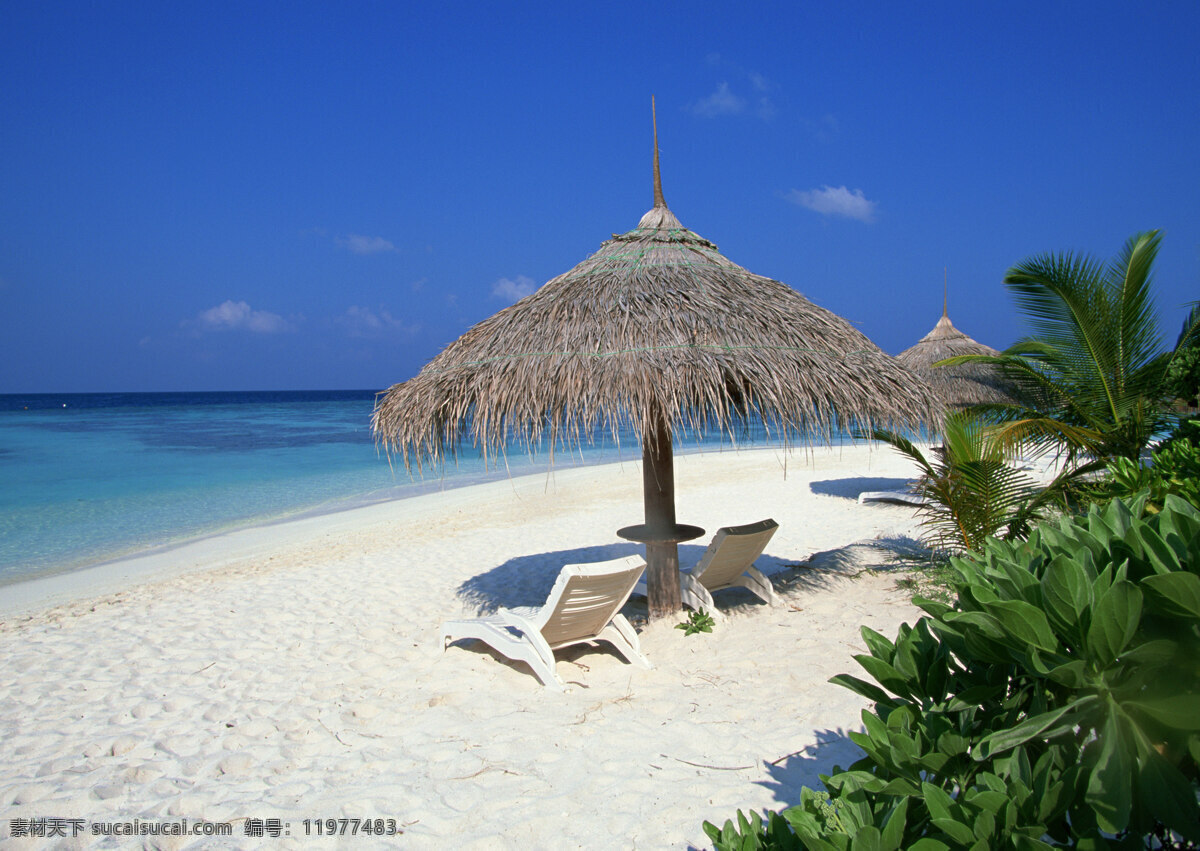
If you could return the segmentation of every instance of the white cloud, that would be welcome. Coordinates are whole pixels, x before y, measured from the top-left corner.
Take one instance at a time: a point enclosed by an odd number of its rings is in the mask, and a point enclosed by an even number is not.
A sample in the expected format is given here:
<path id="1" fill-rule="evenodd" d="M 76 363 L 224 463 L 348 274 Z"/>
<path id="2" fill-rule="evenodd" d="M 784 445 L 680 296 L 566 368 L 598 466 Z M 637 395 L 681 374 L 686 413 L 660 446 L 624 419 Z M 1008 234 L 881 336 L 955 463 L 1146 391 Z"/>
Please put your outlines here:
<path id="1" fill-rule="evenodd" d="M 720 82 L 713 93 L 707 97 L 700 100 L 692 106 L 692 112 L 697 115 L 709 118 L 717 117 L 723 115 L 735 115 L 744 111 L 746 104 L 745 100 L 732 92 L 728 82 Z"/>
<path id="2" fill-rule="evenodd" d="M 761 119 L 769 121 L 779 112 L 770 94 L 777 88 L 775 83 L 764 74 L 745 67 L 716 53 L 710 53 L 706 58 L 707 64 L 717 69 L 726 77 L 709 96 L 694 103 L 689 107 L 693 114 L 707 118 L 746 114 L 751 114 Z"/>
<path id="3" fill-rule="evenodd" d="M 227 300 L 223 303 L 199 314 L 195 323 L 201 330 L 244 330 L 256 333 L 272 334 L 295 330 L 295 326 L 278 314 L 265 311 L 253 310 L 247 302 Z"/>
<path id="4" fill-rule="evenodd" d="M 518 275 L 515 280 L 501 277 L 492 287 L 492 296 L 514 303 L 535 292 L 539 287 L 533 279 L 523 275 Z"/>
<path id="5" fill-rule="evenodd" d="M 337 237 L 335 240 L 338 245 L 356 254 L 365 255 L 396 251 L 394 244 L 385 238 L 377 236 L 367 236 L 355 234 L 351 234 L 345 237 Z"/>
<path id="6" fill-rule="evenodd" d="M 382 309 L 377 312 L 358 306 L 350 306 L 345 313 L 333 320 L 352 337 L 357 338 L 375 337 L 396 335 L 409 337 L 417 333 L 421 327 L 419 323 L 408 323 L 391 315 L 389 311 Z"/>
<path id="7" fill-rule="evenodd" d="M 803 124 L 811 135 L 820 142 L 825 143 L 833 142 L 840 134 L 840 123 L 836 116 L 830 114 L 826 114 L 817 119 L 804 119 Z"/>
<path id="8" fill-rule="evenodd" d="M 827 185 L 817 189 L 805 191 L 792 190 L 787 197 L 795 203 L 823 215 L 839 216 L 869 223 L 873 222 L 875 217 L 876 202 L 868 200 L 860 189 L 849 190 L 844 185 L 836 188 Z"/>

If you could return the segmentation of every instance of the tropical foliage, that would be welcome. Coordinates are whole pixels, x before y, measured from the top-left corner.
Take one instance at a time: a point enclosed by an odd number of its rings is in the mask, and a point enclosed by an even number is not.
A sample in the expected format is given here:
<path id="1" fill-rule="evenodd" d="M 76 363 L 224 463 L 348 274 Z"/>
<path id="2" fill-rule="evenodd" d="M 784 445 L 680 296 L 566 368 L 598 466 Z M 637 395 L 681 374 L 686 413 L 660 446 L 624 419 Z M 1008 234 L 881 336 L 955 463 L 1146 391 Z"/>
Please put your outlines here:
<path id="1" fill-rule="evenodd" d="M 882 430 L 874 433 L 917 462 L 929 542 L 966 553 L 949 561 L 954 603 L 915 598 L 927 615 L 892 639 L 863 628 L 868 652 L 855 657 L 869 678 L 841 674 L 833 680 L 874 702 L 863 714 L 864 732 L 848 734 L 866 755 L 852 766 L 821 777 L 824 790 L 803 789 L 799 804 L 779 813 L 747 813 L 705 830 L 718 849 L 785 849 L 1200 848 L 1200 422 L 1182 422 L 1143 465 L 1143 450 L 1175 420 L 1166 404 L 1175 398 L 1194 399 L 1200 387 L 1200 302 L 1193 309 L 1171 353 L 1162 350 L 1150 295 L 1151 271 L 1161 237 L 1154 232 L 1135 235 L 1110 264 L 1070 255 L 1036 257 L 1009 270 L 1006 280 L 1035 333 L 998 357 L 956 357 L 941 363 L 990 363 L 1019 384 L 1022 406 L 987 406 L 947 417 L 942 448 L 932 460 L 903 436 Z M 1065 449 L 1065 472 L 1043 491 L 1009 463 L 1016 450 Z M 1045 509 L 1055 503 L 1089 511 L 1045 521 Z M 1105 473 L 1081 482 L 1082 475 L 1103 468 Z"/>
<path id="2" fill-rule="evenodd" d="M 706 821 L 704 828 L 718 849 L 788 848 L 829 849 L 1153 848 L 1200 842 L 1200 510 L 1171 495 L 1159 514 L 1144 514 L 1144 496 L 1036 527 L 1026 543 L 990 539 L 979 553 L 953 560 L 959 602 L 953 606 L 917 599 L 928 616 L 900 630 L 894 641 L 863 628 L 869 652 L 855 657 L 871 679 L 840 675 L 833 680 L 873 701 L 873 710 L 862 713 L 865 732 L 849 735 L 867 754 L 852 766 L 821 778 L 825 791 L 803 790 L 800 803 L 780 814 L 738 816 L 720 828 Z"/>
<path id="3" fill-rule="evenodd" d="M 1080 497 L 1099 502 L 1144 491 L 1147 495 L 1146 510 L 1153 513 L 1161 509 L 1168 495 L 1176 495 L 1200 508 L 1200 418 L 1181 421 L 1173 433 L 1155 448 L 1148 464 L 1121 458 L 1112 459 L 1107 465 L 1105 475 L 1078 493 Z"/>
<path id="4" fill-rule="evenodd" d="M 928 501 L 921 509 L 925 542 L 936 550 L 954 552 L 981 547 L 989 536 L 998 535 L 1006 539 L 1024 538 L 1028 533 L 1031 523 L 1044 516 L 1047 509 L 1061 503 L 1070 484 L 1089 468 L 1069 466 L 1049 485 L 1043 486 L 1011 464 L 1005 450 L 986 421 L 969 412 L 948 413 L 944 423 L 942 446 L 930 457 L 902 434 L 880 429 L 873 432 L 875 439 L 885 441 L 915 462 L 922 474 L 914 489 Z"/>
<path id="5" fill-rule="evenodd" d="M 1119 256 L 1106 264 L 1085 256 L 1048 254 L 1034 257 L 1010 269 L 1004 280 L 1031 326 L 1034 334 L 994 358 L 967 355 L 943 363 L 982 362 L 994 364 L 1021 387 L 1026 406 L 991 409 L 1006 422 L 998 438 L 1010 447 L 1033 439 L 1048 442 L 1066 441 L 1074 451 L 1087 450 L 1103 458 L 1122 456 L 1136 460 L 1153 436 L 1171 422 L 1163 403 L 1167 375 L 1176 353 L 1163 351 L 1151 292 L 1152 268 L 1162 237 L 1157 230 L 1130 237 Z M 1069 430 L 1056 439 L 1052 435 L 1064 425 L 1084 429 L 1098 437 L 1092 446 L 1076 445 Z M 1183 336 L 1194 340 L 1198 330 L 1194 320 Z"/>
<path id="6" fill-rule="evenodd" d="M 1184 400 L 1193 405 L 1200 404 L 1200 302 L 1196 302 L 1180 332 L 1166 377 L 1168 394 L 1175 398 Z"/>

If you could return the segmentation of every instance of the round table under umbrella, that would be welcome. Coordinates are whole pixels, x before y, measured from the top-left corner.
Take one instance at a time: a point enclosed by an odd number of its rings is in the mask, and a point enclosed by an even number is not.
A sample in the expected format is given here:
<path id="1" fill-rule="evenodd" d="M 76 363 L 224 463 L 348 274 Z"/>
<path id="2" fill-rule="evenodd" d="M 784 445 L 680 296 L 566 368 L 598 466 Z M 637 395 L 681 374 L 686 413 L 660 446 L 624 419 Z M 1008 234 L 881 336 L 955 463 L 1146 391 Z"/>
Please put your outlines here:
<path id="1" fill-rule="evenodd" d="M 635 229 L 606 241 L 594 254 L 523 299 L 468 329 L 409 380 L 393 386 L 378 399 L 372 421 L 377 440 L 409 468 L 443 461 L 465 441 L 481 447 L 485 454 L 502 452 L 512 437 L 532 447 L 544 439 L 553 447 L 581 445 L 602 428 L 616 436 L 624 425 L 639 435 L 643 454 L 644 523 L 622 528 L 620 536 L 646 544 L 649 613 L 654 619 L 680 610 L 678 543 L 703 535 L 705 530 L 676 522 L 674 497 L 673 434 L 685 430 L 700 434 L 716 429 L 732 434 L 745 417 L 754 416 L 783 443 L 827 441 L 849 427 L 903 429 L 938 423 L 939 401 L 926 386 L 842 318 L 815 305 L 785 284 L 751 273 L 721 255 L 714 244 L 682 226 L 663 200 L 655 139 L 654 158 L 654 204 Z"/>

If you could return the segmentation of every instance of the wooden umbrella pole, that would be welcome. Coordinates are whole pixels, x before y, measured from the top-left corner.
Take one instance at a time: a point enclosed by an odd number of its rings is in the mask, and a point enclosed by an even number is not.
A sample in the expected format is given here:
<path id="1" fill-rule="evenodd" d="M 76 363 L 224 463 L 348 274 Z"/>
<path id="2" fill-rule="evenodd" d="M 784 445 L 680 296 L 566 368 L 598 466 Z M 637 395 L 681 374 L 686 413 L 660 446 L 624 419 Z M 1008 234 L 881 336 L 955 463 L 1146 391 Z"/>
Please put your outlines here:
<path id="1" fill-rule="evenodd" d="M 665 417 L 660 412 L 653 420 L 653 426 L 643 437 L 643 473 L 645 526 L 651 538 L 672 539 L 676 521 L 674 495 L 673 454 L 670 430 Z M 647 564 L 646 571 L 649 617 L 653 619 L 673 615 L 681 610 L 681 596 L 679 574 L 678 544 L 676 540 L 650 540 L 645 543 Z"/>

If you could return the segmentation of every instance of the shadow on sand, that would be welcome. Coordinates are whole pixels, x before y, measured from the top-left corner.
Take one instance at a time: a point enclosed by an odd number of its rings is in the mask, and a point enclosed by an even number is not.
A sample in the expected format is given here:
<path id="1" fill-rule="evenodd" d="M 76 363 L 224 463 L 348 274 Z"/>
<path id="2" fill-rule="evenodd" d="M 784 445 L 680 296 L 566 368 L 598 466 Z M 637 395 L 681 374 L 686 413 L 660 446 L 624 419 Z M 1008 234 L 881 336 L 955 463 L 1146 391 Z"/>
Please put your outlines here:
<path id="1" fill-rule="evenodd" d="M 456 592 L 467 608 L 474 606 L 480 616 L 490 614 L 501 608 L 543 605 L 563 566 L 599 562 L 627 556 L 645 556 L 644 547 L 636 543 L 622 542 L 515 557 L 494 568 L 464 581 Z M 754 564 L 770 577 L 777 575 L 782 577 L 798 565 L 796 561 L 789 561 L 764 553 Z M 746 602 L 761 602 L 747 590 L 738 588 L 720 592 L 721 608 Z M 707 545 L 679 545 L 680 564 L 685 567 L 697 564 Z M 634 598 L 630 605 L 635 613 L 639 610 L 639 598 Z M 644 599 L 640 605 L 641 612 L 645 610 Z"/>
<path id="2" fill-rule="evenodd" d="M 458 596 L 467 607 L 475 606 L 480 615 L 492 614 L 499 609 L 526 606 L 542 606 L 562 569 L 565 565 L 601 562 L 623 557 L 644 555 L 644 548 L 634 543 L 620 542 L 573 549 L 519 556 L 463 582 L 458 589 Z"/>
<path id="3" fill-rule="evenodd" d="M 619 542 L 579 548 L 519 556 L 465 581 L 457 588 L 457 595 L 467 609 L 474 608 L 476 615 L 489 615 L 501 608 L 543 605 L 563 566 L 599 562 L 627 556 L 645 556 L 644 548 L 636 543 Z M 830 587 L 840 580 L 868 570 L 885 570 L 904 566 L 904 562 L 923 555 L 927 550 L 915 539 L 899 536 L 855 544 L 814 554 L 804 561 L 787 560 L 764 552 L 754 564 L 770 578 L 777 592 L 820 590 Z M 767 604 L 746 589 L 732 588 L 718 592 L 717 603 L 725 612 Z M 706 549 L 705 545 L 684 545 L 679 546 L 680 564 L 686 567 L 697 563 Z M 628 616 L 637 617 L 646 611 L 645 598 L 633 597 L 624 610 Z"/>
<path id="4" fill-rule="evenodd" d="M 833 773 L 835 766 L 845 769 L 864 756 L 864 752 L 850 739 L 845 729 L 814 731 L 818 741 L 801 751 L 770 761 L 764 761 L 764 768 L 771 778 L 756 782 L 772 791 L 782 809 L 800 803 L 801 789 L 806 786 L 817 791 L 824 791 L 819 775 Z"/>
<path id="5" fill-rule="evenodd" d="M 763 768 L 770 778 L 755 782 L 771 791 L 777 804 L 773 809 L 780 812 L 800 803 L 802 788 L 807 787 L 819 792 L 825 790 L 819 776 L 833 774 L 835 767 L 845 769 L 864 756 L 864 752 L 849 738 L 845 729 L 814 731 L 818 741 L 799 752 L 763 761 Z M 735 809 L 725 813 L 716 813 L 708 819 L 721 828 L 727 819 L 737 820 Z M 698 850 L 698 845 L 690 848 Z"/>
<path id="6" fill-rule="evenodd" d="M 869 491 L 906 491 L 913 480 L 904 478 L 864 477 L 850 477 L 848 478 L 812 481 L 809 486 L 814 494 L 835 496 L 852 500 L 857 500 L 859 494 Z"/>

